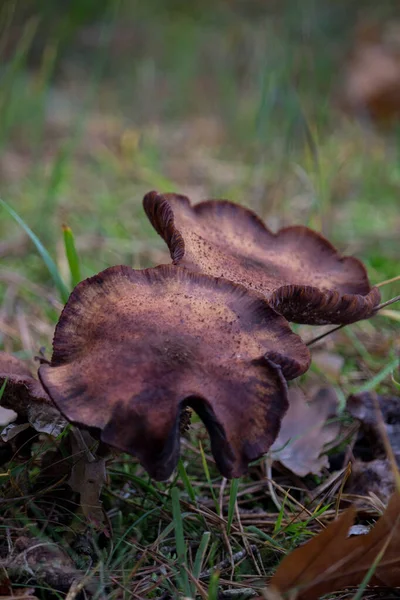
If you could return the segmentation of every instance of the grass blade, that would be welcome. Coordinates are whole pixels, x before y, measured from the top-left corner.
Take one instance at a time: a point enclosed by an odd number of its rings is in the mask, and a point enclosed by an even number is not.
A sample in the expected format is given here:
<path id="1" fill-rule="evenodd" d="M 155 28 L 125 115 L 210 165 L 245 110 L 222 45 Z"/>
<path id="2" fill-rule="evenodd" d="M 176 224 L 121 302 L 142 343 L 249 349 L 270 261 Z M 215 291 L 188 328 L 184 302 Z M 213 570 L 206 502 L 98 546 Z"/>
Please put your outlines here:
<path id="1" fill-rule="evenodd" d="M 218 600 L 219 577 L 219 576 L 219 571 L 215 572 L 211 575 L 208 590 L 208 600 Z"/>
<path id="2" fill-rule="evenodd" d="M 201 441 L 200 440 L 199 445 L 203 469 L 206 477 L 206 479 L 209 485 L 211 494 L 215 505 L 216 511 L 219 516 L 220 513 L 220 509 L 218 500 L 215 494 L 211 480 L 210 473 L 208 467 L 207 461 Z"/>
<path id="3" fill-rule="evenodd" d="M 276 521 L 273 531 L 274 535 L 279 532 L 281 528 L 282 522 L 284 516 L 285 506 L 287 499 L 287 495 L 285 495 L 279 512 Z"/>
<path id="4" fill-rule="evenodd" d="M 3 383 L 0 389 L 0 402 L 2 398 L 3 397 L 4 391 L 6 387 L 8 379 L 6 378 Z"/>
<path id="5" fill-rule="evenodd" d="M 258 527 L 251 525 L 246 528 L 246 531 L 255 535 L 256 535 L 263 540 L 268 542 L 272 545 L 274 549 L 281 550 L 283 551 L 284 549 L 275 539 L 267 534 L 263 531 L 258 528 Z"/>
<path id="6" fill-rule="evenodd" d="M 202 536 L 199 547 L 196 553 L 193 570 L 193 576 L 197 581 L 200 577 L 201 572 L 204 559 L 209 543 L 211 535 L 211 532 L 205 531 Z"/>
<path id="7" fill-rule="evenodd" d="M 42 258 L 50 274 L 63 302 L 66 303 L 69 296 L 69 291 L 62 279 L 55 263 L 48 252 L 34 232 L 33 232 L 23 220 L 4 200 L 0 199 L 0 204 L 6 211 L 21 227 L 31 239 Z"/>
<path id="8" fill-rule="evenodd" d="M 229 536 L 233 520 L 235 509 L 239 484 L 239 479 L 236 478 L 232 480 L 230 488 L 230 493 L 228 510 L 227 531 L 227 535 Z"/>
<path id="9" fill-rule="evenodd" d="M 192 590 L 187 573 L 183 567 L 184 563 L 188 567 L 186 563 L 186 546 L 184 538 L 183 521 L 180 506 L 179 489 L 175 487 L 171 491 L 172 509 L 175 528 L 176 549 L 178 558 L 178 563 L 180 571 L 180 578 L 185 596 L 192 597 L 193 595 Z"/>
<path id="10" fill-rule="evenodd" d="M 395 376 L 394 378 L 394 374 L 392 371 L 391 378 L 392 382 L 396 388 L 400 391 L 400 382 L 396 380 Z"/>
<path id="11" fill-rule="evenodd" d="M 381 383 L 399 366 L 400 360 L 398 357 L 396 357 L 370 380 L 364 384 L 354 389 L 353 389 L 351 393 L 356 394 L 363 392 L 375 390 L 374 389 Z"/>
<path id="12" fill-rule="evenodd" d="M 71 228 L 67 226 L 63 226 L 63 231 L 65 251 L 69 266 L 71 278 L 71 284 L 73 288 L 81 281 L 81 277 L 79 257 L 76 250 L 75 242 L 73 234 Z"/>
<path id="13" fill-rule="evenodd" d="M 188 476 L 183 462 L 181 458 L 180 458 L 178 462 L 178 471 L 190 500 L 191 500 L 195 505 L 197 501 L 195 492 Z"/>

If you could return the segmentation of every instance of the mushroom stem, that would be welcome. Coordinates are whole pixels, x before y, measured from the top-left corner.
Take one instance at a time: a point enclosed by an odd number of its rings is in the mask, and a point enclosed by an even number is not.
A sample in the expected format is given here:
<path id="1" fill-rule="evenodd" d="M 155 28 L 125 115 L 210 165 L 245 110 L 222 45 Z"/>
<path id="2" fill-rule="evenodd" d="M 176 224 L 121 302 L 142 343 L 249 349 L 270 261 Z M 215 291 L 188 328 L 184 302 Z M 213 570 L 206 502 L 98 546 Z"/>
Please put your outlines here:
<path id="1" fill-rule="evenodd" d="M 76 441 L 77 446 L 81 452 L 83 452 L 88 463 L 96 461 L 96 457 L 92 451 L 89 447 L 89 445 L 93 445 L 94 440 L 87 431 L 82 431 L 76 427 L 72 427 L 71 432 L 74 437 Z"/>

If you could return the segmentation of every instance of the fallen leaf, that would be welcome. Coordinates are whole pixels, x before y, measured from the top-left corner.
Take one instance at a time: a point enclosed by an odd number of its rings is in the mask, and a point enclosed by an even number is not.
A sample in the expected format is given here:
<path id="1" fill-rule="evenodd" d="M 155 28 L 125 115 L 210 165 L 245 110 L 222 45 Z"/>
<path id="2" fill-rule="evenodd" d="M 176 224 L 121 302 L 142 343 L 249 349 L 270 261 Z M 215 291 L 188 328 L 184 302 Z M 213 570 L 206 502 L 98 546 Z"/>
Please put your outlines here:
<path id="1" fill-rule="evenodd" d="M 11 423 L 5 427 L 2 431 L 0 435 L 1 439 L 6 442 L 10 441 L 20 433 L 30 427 L 29 423 L 26 423 L 18 424 Z"/>
<path id="2" fill-rule="evenodd" d="M 393 587 L 400 586 L 400 493 L 396 492 L 391 498 L 385 512 L 368 534 L 349 537 L 349 531 L 354 522 L 355 508 L 350 508 L 324 530 L 310 541 L 295 550 L 283 559 L 271 581 L 271 585 L 282 593 L 292 590 L 297 590 L 297 600 L 317 600 L 321 596 L 359 585 L 378 556 L 382 552 L 382 557 L 371 578 L 369 584 L 384 587 Z"/>
<path id="3" fill-rule="evenodd" d="M 386 433 L 398 465 L 400 467 L 400 397 L 392 396 L 382 396 L 378 395 L 373 392 L 364 392 L 350 396 L 347 401 L 346 407 L 350 414 L 361 422 L 361 432 L 365 439 L 365 444 L 370 448 L 374 450 L 374 455 L 370 458 L 380 458 L 385 455 L 384 447 L 378 425 L 377 404 L 378 404 L 385 426 Z"/>
<path id="4" fill-rule="evenodd" d="M 381 501 L 387 503 L 390 497 L 393 493 L 395 489 L 395 482 L 389 459 L 377 459 L 369 462 L 366 462 L 357 460 L 353 462 L 350 476 L 346 483 L 345 490 L 347 494 L 353 494 L 359 496 L 360 500 L 355 501 L 357 505 L 361 505 L 364 501 L 360 498 L 367 498 L 372 494 L 376 495 Z"/>
<path id="5" fill-rule="evenodd" d="M 380 396 L 368 391 L 353 395 L 348 398 L 346 406 L 350 413 L 364 423 L 373 426 L 377 425 L 376 407 L 375 398 L 377 399 L 384 421 L 388 423 L 399 422 L 400 424 L 400 397 Z"/>
<path id="6" fill-rule="evenodd" d="M 73 580 L 83 578 L 83 573 L 80 573 L 67 553 L 58 545 L 44 538 L 32 538 L 25 536 L 20 536 L 15 541 L 13 548 L 13 552 L 5 559 L 0 561 L 0 567 L 4 568 L 12 582 L 25 578 L 34 579 L 38 582 L 47 584 L 59 590 L 63 590 L 67 591 Z"/>
<path id="7" fill-rule="evenodd" d="M 324 446 L 332 441 L 338 436 L 340 428 L 339 423 L 327 423 L 328 418 L 335 415 L 338 402 L 336 394 L 333 388 L 321 388 L 308 404 L 304 394 L 299 388 L 295 387 L 289 389 L 289 408 L 283 419 L 281 428 L 278 437 L 272 446 L 272 458 L 281 463 L 290 470 L 300 476 L 304 476 L 310 473 L 320 474 L 322 467 L 328 467 L 328 458 L 323 453 Z"/>

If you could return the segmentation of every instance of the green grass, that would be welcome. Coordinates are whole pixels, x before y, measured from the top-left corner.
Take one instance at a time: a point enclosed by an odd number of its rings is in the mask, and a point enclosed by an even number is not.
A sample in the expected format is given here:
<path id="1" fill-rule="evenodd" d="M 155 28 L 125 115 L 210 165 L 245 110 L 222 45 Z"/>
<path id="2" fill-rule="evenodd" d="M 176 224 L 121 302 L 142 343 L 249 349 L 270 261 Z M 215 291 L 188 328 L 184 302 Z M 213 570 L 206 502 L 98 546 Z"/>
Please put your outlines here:
<path id="1" fill-rule="evenodd" d="M 225 197 L 253 208 L 273 229 L 299 222 L 323 231 L 342 250 L 365 260 L 373 284 L 398 275 L 398 202 L 400 179 L 398 134 L 367 131 L 338 113 L 332 104 L 332 87 L 356 11 L 345 2 L 290 2 L 276 9 L 204 6 L 205 11 L 173 1 L 168 11 L 161 2 L 121 4 L 111 1 L 100 25 L 90 16 L 95 9 L 88 0 L 80 13 L 77 2 L 55 16 L 49 2 L 27 19 L 9 8 L 0 8 L 0 48 L 3 58 L 0 73 L 0 163 L 1 185 L 0 230 L 0 307 L 6 326 L 0 329 L 2 348 L 30 359 L 43 345 L 49 358 L 53 330 L 72 285 L 111 265 L 126 264 L 139 268 L 170 262 L 167 250 L 146 219 L 140 201 L 149 189 L 187 193 L 196 201 L 206 197 Z M 63 546 L 73 561 L 92 578 L 96 598 L 177 598 L 183 594 L 216 600 L 220 591 L 259 591 L 284 554 L 315 533 L 334 516 L 334 498 L 319 507 L 286 474 L 273 473 L 280 485 L 309 510 L 308 515 L 278 491 L 282 507 L 279 513 L 269 495 L 262 463 L 253 467 L 251 475 L 224 485 L 210 457 L 208 439 L 196 418 L 184 442 L 178 471 L 169 483 L 153 483 L 133 458 L 120 454 L 108 462 L 108 482 L 101 497 L 107 518 L 107 532 L 88 527 L 62 475 L 68 459 L 67 435 L 55 445 L 36 437 L 30 454 L 14 450 L 0 479 L 0 557 L 9 532 L 48 539 Z M 329 350 L 343 357 L 344 367 L 336 386 L 344 398 L 353 390 L 396 391 L 395 345 L 400 323 L 382 315 L 344 329 L 329 342 Z M 59 470 L 39 468 L 41 457 L 51 444 Z M 307 385 L 333 383 L 323 372 L 314 370 L 301 380 Z M 384 301 L 399 293 L 399 282 L 381 288 Z M 48 583 L 38 581 L 35 592 L 39 598 L 50 598 Z M 307 340 L 319 334 L 318 328 L 300 327 Z M 11 24 L 19 32 L 10 47 Z M 305 485 L 317 486 L 317 478 L 308 478 Z M 124 34 L 127 22 L 135 35 Z"/>

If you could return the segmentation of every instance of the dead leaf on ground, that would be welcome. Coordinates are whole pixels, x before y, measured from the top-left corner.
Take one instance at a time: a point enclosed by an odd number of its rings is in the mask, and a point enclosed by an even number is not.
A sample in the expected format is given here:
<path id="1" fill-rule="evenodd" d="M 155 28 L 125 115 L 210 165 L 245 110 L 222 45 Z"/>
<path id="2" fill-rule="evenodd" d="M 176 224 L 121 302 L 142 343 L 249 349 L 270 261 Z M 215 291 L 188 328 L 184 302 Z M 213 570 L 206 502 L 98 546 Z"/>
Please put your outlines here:
<path id="1" fill-rule="evenodd" d="M 353 462 L 351 475 L 347 481 L 345 488 L 346 494 L 353 494 L 359 497 L 356 501 L 357 506 L 365 504 L 362 498 L 367 498 L 373 495 L 380 499 L 382 502 L 387 503 L 395 488 L 395 482 L 389 459 L 377 459 L 369 462 L 366 462 L 357 460 Z"/>
<path id="2" fill-rule="evenodd" d="M 319 474 L 323 467 L 328 467 L 328 458 L 323 452 L 324 447 L 336 439 L 340 430 L 340 424 L 336 422 L 327 423 L 330 417 L 335 417 L 338 401 L 336 393 L 332 387 L 320 388 L 308 404 L 305 394 L 298 388 L 290 388 L 289 393 L 289 408 L 283 419 L 281 428 L 278 437 L 272 446 L 272 458 L 281 463 L 290 470 L 300 476 L 304 476 L 310 473 Z"/>
<path id="3" fill-rule="evenodd" d="M 400 466 L 400 397 L 392 396 L 382 396 L 378 395 L 374 392 L 362 392 L 348 398 L 346 406 L 351 415 L 359 420 L 361 424 L 360 428 L 361 432 L 365 439 L 365 443 L 375 452 L 376 456 L 370 458 L 379 458 L 385 455 L 385 451 L 380 432 L 377 410 L 378 404 L 385 426 L 386 433 L 396 459 L 398 466 Z"/>
<path id="4" fill-rule="evenodd" d="M 44 538 L 30 538 L 26 536 L 20 536 L 15 541 L 11 554 L 6 559 L 0 559 L 0 570 L 4 569 L 7 573 L 9 579 L 13 582 L 24 580 L 34 581 L 41 585 L 45 585 L 60 591 L 68 591 L 73 582 L 83 579 L 84 573 L 76 568 L 72 560 L 68 555 L 59 545 Z M 86 585 L 90 590 L 95 590 L 95 583 L 93 579 Z"/>
<path id="5" fill-rule="evenodd" d="M 297 590 L 296 600 L 316 600 L 322 596 L 351 587 L 360 585 L 370 568 L 382 551 L 382 557 L 369 583 L 371 586 L 392 587 L 400 586 L 400 493 L 396 492 L 391 498 L 386 510 L 368 534 L 349 538 L 348 535 L 355 518 L 355 508 L 350 508 L 313 539 L 294 551 L 283 559 L 271 581 L 271 585 L 281 593 Z"/>
<path id="6" fill-rule="evenodd" d="M 5 442 L 9 442 L 10 441 L 17 436 L 22 432 L 30 428 L 30 424 L 28 423 L 14 424 L 16 423 L 11 423 L 2 430 L 0 435 L 1 439 Z"/>
<path id="7" fill-rule="evenodd" d="M 385 504 L 395 489 L 395 482 L 393 473 L 379 426 L 379 415 L 376 410 L 378 405 L 387 437 L 398 465 L 400 465 L 400 397 L 379 396 L 373 392 L 363 392 L 348 398 L 346 406 L 349 413 L 360 422 L 357 440 L 353 448 L 353 455 L 355 459 L 352 466 L 352 473 L 346 484 L 345 490 L 347 494 L 355 494 L 358 498 L 376 496 Z M 363 501 L 359 499 L 355 501 L 359 504 Z"/>
<path id="8" fill-rule="evenodd" d="M 357 440 L 353 448 L 354 462 L 351 476 L 346 484 L 346 492 L 361 497 L 377 496 L 385 504 L 395 488 L 393 471 L 390 465 L 390 458 L 387 454 L 381 428 L 383 427 L 397 464 L 400 465 L 400 397 L 379 396 L 373 392 L 364 392 L 349 397 L 347 401 L 347 408 L 351 415 L 360 421 L 360 425 Z"/>

